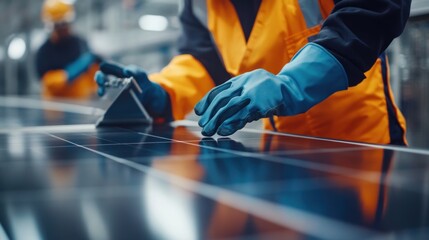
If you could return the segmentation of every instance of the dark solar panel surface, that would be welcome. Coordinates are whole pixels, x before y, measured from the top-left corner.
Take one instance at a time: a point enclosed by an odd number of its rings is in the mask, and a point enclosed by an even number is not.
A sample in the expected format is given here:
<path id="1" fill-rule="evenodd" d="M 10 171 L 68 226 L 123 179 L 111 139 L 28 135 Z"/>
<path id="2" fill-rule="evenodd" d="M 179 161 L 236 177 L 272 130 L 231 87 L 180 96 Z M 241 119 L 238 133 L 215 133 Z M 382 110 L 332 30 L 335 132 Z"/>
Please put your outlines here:
<path id="1" fill-rule="evenodd" d="M 203 138 L 198 127 L 193 122 L 181 122 L 168 126 L 107 128 L 95 129 L 93 124 L 97 118 L 90 109 L 80 111 L 70 106 L 64 112 L 52 105 L 46 108 L 30 106 L 16 107 L 16 105 L 0 103 L 0 228 L 0 239 L 258 239 L 429 239 L 429 151 L 366 145 L 288 135 L 271 134 L 252 130 L 241 131 L 228 138 Z"/>

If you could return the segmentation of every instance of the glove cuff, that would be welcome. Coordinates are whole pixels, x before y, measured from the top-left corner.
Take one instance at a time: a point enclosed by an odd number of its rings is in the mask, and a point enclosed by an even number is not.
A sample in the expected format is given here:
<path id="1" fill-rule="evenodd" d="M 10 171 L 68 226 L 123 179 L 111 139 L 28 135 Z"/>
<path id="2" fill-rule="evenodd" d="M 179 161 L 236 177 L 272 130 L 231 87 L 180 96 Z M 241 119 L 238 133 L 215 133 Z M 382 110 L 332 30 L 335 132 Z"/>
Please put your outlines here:
<path id="1" fill-rule="evenodd" d="M 292 98 L 285 96 L 289 103 L 287 111 L 287 115 L 293 115 L 305 112 L 312 107 L 325 99 L 334 93 L 348 88 L 348 77 L 342 65 L 330 52 L 320 45 L 313 43 L 308 43 L 293 57 L 290 63 L 286 64 L 277 76 L 283 80 L 290 92 L 294 92 L 294 97 Z"/>
<path id="2" fill-rule="evenodd" d="M 295 54 L 290 63 L 285 66 L 281 71 L 280 74 L 285 70 L 290 69 L 300 68 L 304 71 L 307 71 L 309 76 L 315 77 L 318 79 L 323 79 L 324 82 L 329 82 L 331 86 L 331 90 L 336 91 L 344 90 L 348 88 L 348 77 L 346 72 L 344 68 L 337 58 L 326 49 L 320 45 L 315 43 L 308 43 Z"/>
<path id="3" fill-rule="evenodd" d="M 172 113 L 170 99 L 169 95 L 159 84 L 151 82 L 152 81 L 148 80 L 149 86 L 142 87 L 143 92 L 140 97 L 140 100 L 147 109 L 148 113 L 156 119 L 160 118 L 165 120 L 158 122 L 168 121 L 172 121 L 173 117 L 172 118 Z"/>
<path id="4" fill-rule="evenodd" d="M 86 53 L 82 55 L 78 58 L 78 59 L 66 66 L 64 70 L 65 70 L 67 74 L 67 78 L 68 82 L 72 82 L 74 80 L 81 74 L 86 71 L 89 67 L 94 61 L 94 56 L 90 53 Z"/>

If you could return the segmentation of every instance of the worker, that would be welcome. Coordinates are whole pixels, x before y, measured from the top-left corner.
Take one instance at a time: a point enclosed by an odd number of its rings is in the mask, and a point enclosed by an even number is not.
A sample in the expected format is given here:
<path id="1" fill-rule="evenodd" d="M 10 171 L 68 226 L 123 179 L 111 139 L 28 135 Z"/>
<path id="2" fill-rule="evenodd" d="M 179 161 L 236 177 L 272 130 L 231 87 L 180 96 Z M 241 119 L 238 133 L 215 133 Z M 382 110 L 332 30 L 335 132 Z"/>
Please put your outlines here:
<path id="1" fill-rule="evenodd" d="M 99 58 L 92 54 L 85 40 L 72 33 L 71 24 L 75 17 L 74 6 L 66 1 L 58 0 L 46 0 L 43 4 L 41 16 L 50 33 L 48 38 L 39 49 L 36 56 L 36 66 L 38 75 L 42 82 L 43 96 L 47 98 L 59 97 L 64 98 L 87 99 L 94 95 L 97 89 L 97 85 L 95 84 L 93 79 L 98 67 L 97 62 Z"/>
<path id="2" fill-rule="evenodd" d="M 390 86 L 388 65 L 385 50 L 394 38 L 402 33 L 410 12 L 411 0 L 379 0 L 375 1 L 353 0 L 305 0 L 293 1 L 243 0 L 185 0 L 181 10 L 182 35 L 180 39 L 179 54 L 160 72 L 148 76 L 144 70 L 135 66 L 125 67 L 118 73 L 115 66 L 110 63 L 103 64 L 95 77 L 103 95 L 107 74 L 119 77 L 134 77 L 143 89 L 140 99 L 152 117 L 170 120 L 181 120 L 195 107 L 195 113 L 201 117 L 199 121 L 203 135 L 210 136 L 214 134 L 229 135 L 244 127 L 246 123 L 263 118 L 264 129 L 318 137 L 382 144 L 405 145 L 405 120 L 395 103 Z"/>

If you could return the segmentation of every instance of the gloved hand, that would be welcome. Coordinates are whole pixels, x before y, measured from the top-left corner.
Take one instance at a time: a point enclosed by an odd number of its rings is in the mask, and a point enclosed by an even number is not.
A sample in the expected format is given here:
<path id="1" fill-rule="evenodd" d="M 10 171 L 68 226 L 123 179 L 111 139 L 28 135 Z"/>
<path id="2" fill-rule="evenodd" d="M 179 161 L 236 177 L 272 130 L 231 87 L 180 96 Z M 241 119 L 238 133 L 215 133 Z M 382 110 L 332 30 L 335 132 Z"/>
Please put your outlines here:
<path id="1" fill-rule="evenodd" d="M 132 77 L 135 79 L 142 91 L 142 92 L 138 97 L 142 104 L 148 112 L 152 117 L 157 117 L 172 118 L 171 107 L 168 94 L 160 85 L 149 80 L 147 75 L 145 71 L 136 66 L 132 66 L 123 67 L 116 64 L 103 62 L 100 66 L 100 71 L 96 72 L 95 79 L 99 87 L 98 92 L 100 96 L 104 95 L 105 91 L 105 84 L 107 80 L 107 75 L 112 75 L 119 78 L 127 78 Z"/>
<path id="2" fill-rule="evenodd" d="M 90 66 L 94 63 L 95 59 L 94 55 L 90 53 L 84 53 L 76 60 L 65 67 L 65 70 L 67 74 L 67 82 L 71 82 L 84 72 L 87 71 Z"/>
<path id="3" fill-rule="evenodd" d="M 246 123 L 262 118 L 274 115 L 281 116 L 290 116 L 305 112 L 337 91 L 344 90 L 348 88 L 348 80 L 344 69 L 335 57 L 320 45 L 309 43 L 300 50 L 289 63 L 285 65 L 279 74 L 275 75 L 260 69 L 235 77 L 213 89 L 197 104 L 194 110 L 197 115 L 202 116 L 199 122 L 203 135 L 210 136 L 216 133 L 223 136 L 229 135 L 244 127 Z"/>

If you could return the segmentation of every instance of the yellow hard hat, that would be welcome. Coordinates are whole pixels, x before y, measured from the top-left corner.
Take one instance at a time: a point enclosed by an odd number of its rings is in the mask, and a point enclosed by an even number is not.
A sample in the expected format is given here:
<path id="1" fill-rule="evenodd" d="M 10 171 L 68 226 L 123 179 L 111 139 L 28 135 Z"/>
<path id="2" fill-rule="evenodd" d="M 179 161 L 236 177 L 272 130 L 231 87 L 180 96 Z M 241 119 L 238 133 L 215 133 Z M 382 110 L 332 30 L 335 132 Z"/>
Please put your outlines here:
<path id="1" fill-rule="evenodd" d="M 45 0 L 45 1 L 42 8 L 42 20 L 47 23 L 51 23 L 70 22 L 74 20 L 75 14 L 73 5 L 63 0 Z"/>

